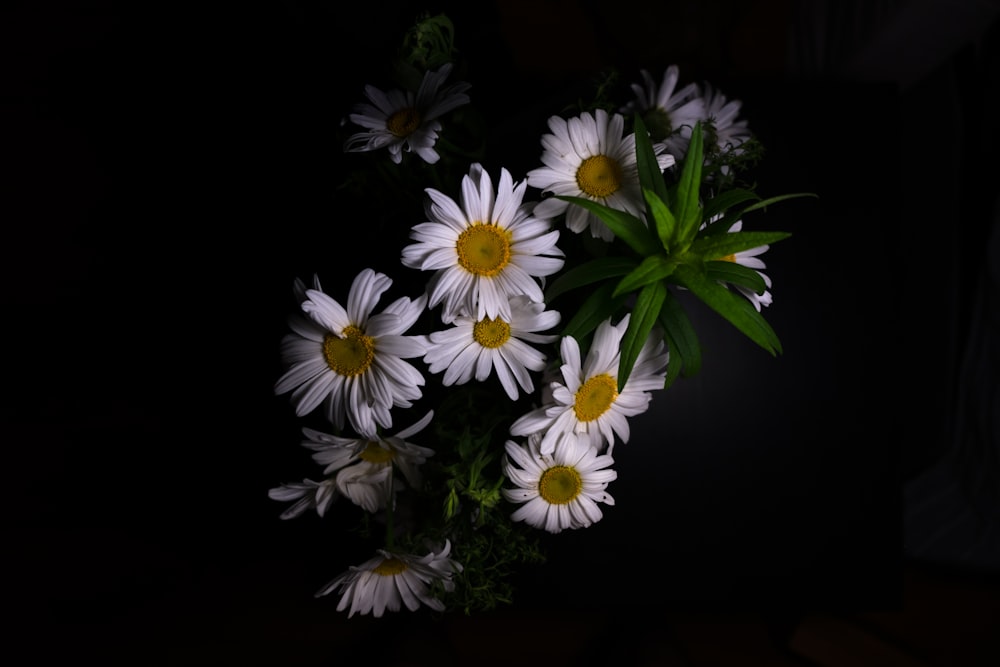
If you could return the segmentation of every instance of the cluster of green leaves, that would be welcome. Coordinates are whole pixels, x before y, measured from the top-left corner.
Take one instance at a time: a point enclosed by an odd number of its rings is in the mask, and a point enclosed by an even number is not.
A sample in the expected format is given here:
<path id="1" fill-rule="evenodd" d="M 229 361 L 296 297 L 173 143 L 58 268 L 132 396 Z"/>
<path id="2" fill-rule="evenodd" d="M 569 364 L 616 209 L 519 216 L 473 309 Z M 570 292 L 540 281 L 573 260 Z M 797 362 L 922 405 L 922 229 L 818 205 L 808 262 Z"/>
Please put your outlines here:
<path id="1" fill-rule="evenodd" d="M 548 286 L 544 298 L 549 304 L 563 293 L 588 286 L 591 291 L 561 332 L 576 338 L 583 345 L 599 323 L 626 310 L 632 313 L 622 342 L 618 390 L 624 386 L 645 341 L 658 325 L 671 353 L 665 387 L 680 375 L 691 376 L 701 368 L 701 348 L 691 320 L 673 291 L 684 287 L 770 354 L 777 355 L 782 349 L 777 334 L 749 300 L 728 287 L 739 284 L 761 294 L 767 289 L 759 272 L 725 259 L 735 253 L 780 241 L 791 235 L 780 231 L 729 231 L 744 214 L 779 201 L 807 194 L 792 194 L 763 199 L 750 189 L 735 187 L 713 194 L 703 186 L 704 141 L 701 123 L 696 124 L 677 181 L 669 184 L 657 161 L 652 142 L 641 117 L 634 117 L 638 170 L 649 224 L 635 216 L 585 198 L 566 196 L 558 197 L 595 213 L 624 244 L 625 252 L 596 257 L 567 269 Z"/>

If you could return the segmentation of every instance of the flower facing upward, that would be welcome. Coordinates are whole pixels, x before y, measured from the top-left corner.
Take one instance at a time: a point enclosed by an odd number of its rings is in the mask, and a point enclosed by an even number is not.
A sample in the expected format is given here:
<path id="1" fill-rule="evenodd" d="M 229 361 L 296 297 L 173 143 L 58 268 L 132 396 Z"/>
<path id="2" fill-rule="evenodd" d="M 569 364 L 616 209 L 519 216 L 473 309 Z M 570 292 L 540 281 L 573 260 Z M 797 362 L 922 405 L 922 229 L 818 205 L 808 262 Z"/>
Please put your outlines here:
<path id="1" fill-rule="evenodd" d="M 490 177 L 477 162 L 463 178 L 460 204 L 437 190 L 428 187 L 427 221 L 413 226 L 410 237 L 417 242 L 402 248 L 402 262 L 406 267 L 435 272 L 427 283 L 428 308 L 443 303 L 441 319 L 449 324 L 462 314 L 481 320 L 486 318 L 510 320 L 509 297 L 524 295 L 536 302 L 543 302 L 543 296 L 538 279 L 555 273 L 563 267 L 562 253 L 555 244 L 560 232 L 551 229 L 549 221 L 532 215 L 531 206 L 522 203 L 527 183 L 515 184 L 508 170 L 502 169 L 496 194 Z"/>
<path id="2" fill-rule="evenodd" d="M 571 436 L 560 440 L 550 456 L 541 454 L 537 438 L 529 437 L 526 445 L 522 446 L 508 439 L 505 446 L 504 474 L 515 487 L 501 489 L 502 496 L 510 502 L 523 504 L 511 516 L 512 521 L 523 521 L 532 526 L 553 533 L 590 526 L 600 520 L 603 515 L 598 503 L 614 505 L 614 500 L 606 490 L 607 485 L 617 477 L 617 473 L 610 469 L 614 462 L 610 454 L 599 454 L 586 442 Z"/>
<path id="3" fill-rule="evenodd" d="M 424 337 L 403 335 L 415 322 L 426 307 L 426 295 L 413 300 L 403 296 L 392 303 L 380 314 L 371 314 L 380 297 L 391 285 L 392 279 L 366 268 L 356 276 L 350 289 L 346 309 L 322 291 L 307 288 L 301 309 L 309 318 L 291 317 L 288 322 L 292 331 L 282 339 L 280 354 L 288 369 L 275 383 L 275 394 L 290 392 L 297 416 L 303 416 L 323 404 L 327 419 L 342 430 L 346 418 L 357 433 L 367 436 L 375 435 L 378 426 L 392 427 L 391 407 L 411 407 L 412 401 L 421 398 L 424 379 L 421 372 L 403 359 L 422 356 L 426 350 Z"/>
<path id="4" fill-rule="evenodd" d="M 552 382 L 552 401 L 520 417 L 511 425 L 510 433 L 513 437 L 542 433 L 540 451 L 542 455 L 551 454 L 561 441 L 576 435 L 586 441 L 597 451 L 606 446 L 611 454 L 616 434 L 624 442 L 628 442 L 630 430 L 627 418 L 645 412 L 651 399 L 650 391 L 663 388 L 669 355 L 662 338 L 651 334 L 645 342 L 626 383 L 620 393 L 617 389 L 621 342 L 631 314 L 626 314 L 617 326 L 605 319 L 596 330 L 586 360 L 582 360 L 578 342 L 570 335 L 561 340 L 562 382 Z"/>
<path id="5" fill-rule="evenodd" d="M 704 102 L 695 83 L 690 83 L 678 90 L 679 68 L 675 65 L 671 65 L 665 70 L 661 83 L 658 85 L 647 70 L 640 70 L 644 85 L 636 84 L 630 86 L 636 97 L 622 108 L 622 112 L 626 114 L 638 113 L 645 123 L 654 142 L 661 141 L 666 144 L 668 152 L 679 160 L 685 156 L 690 141 L 691 133 L 696 122 L 704 117 Z"/>
<path id="6" fill-rule="evenodd" d="M 347 152 L 366 152 L 386 148 L 393 162 L 399 164 L 402 160 L 402 151 L 413 152 L 432 165 L 440 159 L 434 147 L 442 127 L 438 118 L 457 107 L 469 103 L 470 99 L 465 93 L 471 85 L 463 82 L 443 86 L 453 68 L 449 62 L 435 71 L 426 72 L 417 92 L 397 90 L 383 91 L 370 85 L 365 87 L 365 95 L 370 102 L 356 105 L 349 117 L 350 121 L 368 130 L 350 136 L 344 146 Z"/>
<path id="7" fill-rule="evenodd" d="M 566 120 L 557 116 L 551 116 L 547 124 L 552 133 L 542 136 L 543 153 L 541 159 L 544 166 L 528 171 L 527 181 L 530 186 L 555 195 L 585 198 L 618 210 L 622 210 L 642 219 L 646 210 L 638 174 L 634 132 L 624 136 L 624 118 L 619 114 L 609 115 L 603 108 Z M 566 225 L 572 232 L 581 233 L 589 228 L 592 236 L 608 241 L 614 240 L 614 234 L 600 218 L 582 207 L 570 204 L 553 196 L 542 201 L 535 207 L 535 215 L 552 218 L 566 211 Z M 654 143 L 654 150 L 661 171 L 673 165 L 675 160 L 662 143 Z"/>
<path id="8" fill-rule="evenodd" d="M 352 566 L 345 572 L 331 581 L 316 593 L 317 598 L 335 591 L 342 594 L 336 611 L 343 611 L 349 607 L 348 618 L 357 613 L 381 617 L 386 610 L 394 612 L 399 611 L 403 605 L 411 611 L 415 611 L 421 603 L 437 611 L 444 611 L 445 605 L 435 594 L 431 584 L 439 581 L 445 593 L 454 590 L 453 574 L 463 571 L 461 564 L 450 558 L 450 542 L 446 541 L 444 547 L 437 553 L 431 551 L 423 557 L 379 548 L 377 555 L 358 566 Z"/>
<path id="9" fill-rule="evenodd" d="M 558 335 L 545 335 L 536 332 L 548 330 L 560 322 L 560 314 L 555 311 L 546 311 L 544 303 L 534 302 L 522 294 L 510 298 L 510 318 L 487 318 L 478 320 L 470 316 L 457 316 L 454 326 L 446 330 L 431 333 L 429 349 L 424 358 L 431 373 L 445 372 L 441 382 L 445 386 L 468 383 L 474 375 L 478 382 L 484 382 L 493 370 L 512 402 L 518 399 L 518 386 L 529 395 L 535 390 L 530 371 L 538 372 L 545 368 L 546 356 L 527 343 L 550 343 L 558 340 Z"/>

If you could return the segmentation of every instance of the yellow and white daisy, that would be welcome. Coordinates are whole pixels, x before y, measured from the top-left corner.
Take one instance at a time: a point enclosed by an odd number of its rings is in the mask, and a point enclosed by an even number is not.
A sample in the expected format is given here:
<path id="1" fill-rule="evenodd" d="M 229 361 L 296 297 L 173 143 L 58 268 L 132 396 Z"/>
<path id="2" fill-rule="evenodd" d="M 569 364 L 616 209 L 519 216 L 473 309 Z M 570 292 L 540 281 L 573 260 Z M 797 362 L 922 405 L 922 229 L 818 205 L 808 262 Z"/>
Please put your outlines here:
<path id="1" fill-rule="evenodd" d="M 428 188 L 427 221 L 414 226 L 409 237 L 417 242 L 403 248 L 401 261 L 406 267 L 435 272 L 427 284 L 428 308 L 443 303 L 441 319 L 448 325 L 461 315 L 473 316 L 477 319 L 510 319 L 509 298 L 522 294 L 537 302 L 544 301 L 539 279 L 555 273 L 563 267 L 563 254 L 556 245 L 560 232 L 551 228 L 550 220 L 535 216 L 523 201 L 527 186 L 525 182 L 515 183 L 507 170 L 502 168 L 496 194 L 489 174 L 476 162 L 463 178 L 459 203 L 436 189 Z"/>
<path id="2" fill-rule="evenodd" d="M 561 441 L 574 436 L 586 441 L 597 451 L 606 447 L 611 454 L 617 435 L 623 443 L 628 441 L 630 434 L 628 418 L 645 412 L 651 399 L 650 391 L 663 388 L 669 354 L 661 336 L 657 336 L 655 330 L 648 337 L 621 392 L 617 390 L 621 343 L 631 315 L 627 313 L 616 326 L 607 319 L 597 327 L 586 360 L 582 359 L 579 345 L 575 338 L 566 335 L 561 342 L 561 382 L 552 382 L 552 400 L 515 420 L 510 429 L 511 436 L 526 436 L 541 432 L 540 453 L 550 455 Z"/>
<path id="3" fill-rule="evenodd" d="M 301 445 L 313 451 L 312 459 L 324 467 L 324 475 L 334 475 L 336 490 L 367 511 L 374 512 L 387 506 L 388 496 L 388 486 L 391 482 L 390 474 L 395 469 L 399 470 L 411 488 L 420 488 L 422 481 L 420 466 L 435 453 L 432 449 L 416 445 L 406 439 L 423 430 L 432 420 L 434 412 L 429 410 L 423 418 L 411 426 L 392 435 L 379 434 L 372 437 L 341 437 L 306 427 L 302 429 L 305 437 Z"/>
<path id="4" fill-rule="evenodd" d="M 534 384 L 530 371 L 542 371 L 546 365 L 547 357 L 528 343 L 546 344 L 558 340 L 558 336 L 538 333 L 552 328 L 560 322 L 559 312 L 545 310 L 545 304 L 533 301 L 523 294 L 510 298 L 510 317 L 476 319 L 470 316 L 459 315 L 450 329 L 433 332 L 429 335 L 430 345 L 424 359 L 431 374 L 443 372 L 442 385 L 467 384 L 473 377 L 480 382 L 485 382 L 494 370 L 509 399 L 515 401 L 519 398 L 518 384 L 525 393 L 534 393 Z"/>
<path id="5" fill-rule="evenodd" d="M 357 566 L 352 566 L 345 572 L 331 581 L 316 593 L 317 598 L 335 591 L 341 595 L 336 611 L 348 610 L 348 618 L 357 613 L 381 617 L 386 610 L 396 612 L 404 606 L 414 612 L 422 604 L 436 611 L 445 611 L 444 601 L 435 596 L 435 583 L 440 582 L 441 590 L 447 593 L 454 590 L 453 576 L 463 570 L 462 565 L 450 557 L 451 545 L 447 540 L 442 549 L 436 553 L 432 550 L 424 556 L 379 549 L 376 556 Z"/>
<path id="6" fill-rule="evenodd" d="M 306 415 L 322 404 L 327 418 L 340 430 L 345 426 L 345 415 L 356 433 L 373 436 L 379 427 L 390 428 L 392 424 L 391 407 L 409 407 L 422 396 L 423 374 L 403 359 L 422 356 L 426 350 L 426 337 L 402 335 L 414 324 L 426 307 L 426 294 L 412 300 L 402 296 L 378 314 L 371 313 L 392 282 L 388 276 L 366 268 L 355 277 L 350 290 L 346 309 L 321 290 L 306 289 L 301 309 L 309 318 L 291 317 L 288 325 L 293 330 L 282 339 L 280 350 L 282 361 L 288 368 L 275 384 L 275 394 L 290 393 L 297 417 Z"/>
<path id="7" fill-rule="evenodd" d="M 544 166 L 528 171 L 527 184 L 551 195 L 572 196 L 589 199 L 615 209 L 625 211 L 639 218 L 644 219 L 645 204 L 639 182 L 634 133 L 624 134 L 624 117 L 618 113 L 610 115 L 602 108 L 567 120 L 557 116 L 551 116 L 547 124 L 552 133 L 544 134 L 541 141 L 544 149 L 541 159 Z M 614 234 L 600 218 L 582 207 L 573 205 L 554 196 L 542 200 L 534 209 L 535 216 L 553 218 L 565 212 L 567 227 L 577 234 L 589 229 L 593 237 L 609 241 L 614 240 Z M 662 143 L 655 143 L 654 148 L 661 171 L 673 165 L 675 160 Z"/>
<path id="8" fill-rule="evenodd" d="M 680 161 L 686 154 L 694 125 L 704 117 L 704 102 L 695 83 L 689 83 L 678 90 L 679 67 L 671 64 L 665 71 L 661 81 L 658 85 L 647 70 L 640 70 L 643 84 L 634 83 L 630 86 L 636 97 L 622 108 L 622 112 L 628 115 L 638 113 L 642 118 L 653 141 L 665 143 L 669 153 Z"/>
<path id="9" fill-rule="evenodd" d="M 772 301 L 772 296 L 769 290 L 773 284 L 768 275 L 762 272 L 767 266 L 760 256 L 770 248 L 768 244 L 738 252 L 718 259 L 724 261 L 730 261 L 752 269 L 756 270 L 763 280 L 768 289 L 761 294 L 741 285 L 732 285 L 750 301 L 759 313 L 763 307 L 771 305 Z M 730 229 L 731 232 L 742 231 L 742 220 L 737 220 Z"/>
<path id="10" fill-rule="evenodd" d="M 345 143 L 345 152 L 364 152 L 386 148 L 393 162 L 399 164 L 404 151 L 416 153 L 427 163 L 436 163 L 440 156 L 433 147 L 443 126 L 438 119 L 446 113 L 469 102 L 470 98 L 465 92 L 471 85 L 462 81 L 444 86 L 453 66 L 449 62 L 435 71 L 427 71 L 416 93 L 397 89 L 383 91 L 371 85 L 366 86 L 364 92 L 370 103 L 357 104 L 349 117 L 350 121 L 368 130 L 351 135 Z"/>
<path id="11" fill-rule="evenodd" d="M 576 529 L 590 526 L 604 517 L 598 503 L 614 505 L 614 499 L 605 489 L 618 475 L 611 467 L 614 462 L 611 454 L 600 454 L 584 441 L 573 436 L 559 440 L 550 456 L 542 454 L 539 448 L 539 439 L 529 437 L 527 443 L 522 446 L 511 440 L 506 441 L 503 465 L 504 474 L 515 487 L 501 489 L 502 496 L 510 502 L 522 504 L 511 516 L 511 521 L 523 521 L 529 525 L 557 534 L 565 529 Z"/>

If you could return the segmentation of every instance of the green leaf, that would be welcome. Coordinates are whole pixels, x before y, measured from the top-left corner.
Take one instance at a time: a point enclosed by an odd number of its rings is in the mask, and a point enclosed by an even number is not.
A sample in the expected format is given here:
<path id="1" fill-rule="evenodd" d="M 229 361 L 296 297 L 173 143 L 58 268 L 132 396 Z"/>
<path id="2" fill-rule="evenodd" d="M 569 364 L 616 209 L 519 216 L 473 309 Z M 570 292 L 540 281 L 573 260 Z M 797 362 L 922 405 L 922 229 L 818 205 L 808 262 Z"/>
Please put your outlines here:
<path id="1" fill-rule="evenodd" d="M 638 294 L 635 305 L 631 312 L 630 319 L 621 343 L 621 354 L 618 373 L 618 392 L 622 391 L 642 348 L 658 319 L 660 310 L 667 293 L 667 287 L 661 282 L 654 282 L 644 287 Z"/>
<path id="2" fill-rule="evenodd" d="M 739 188 L 734 188 L 720 193 L 705 202 L 704 214 L 704 219 L 711 220 L 718 215 L 738 204 L 751 200 L 761 200 L 760 196 L 750 190 Z"/>
<path id="3" fill-rule="evenodd" d="M 706 274 L 708 278 L 746 287 L 761 295 L 767 288 L 766 284 L 758 271 L 731 261 L 706 261 Z"/>
<path id="4" fill-rule="evenodd" d="M 571 290 L 591 284 L 626 275 L 638 266 L 636 258 L 616 256 L 598 258 L 572 268 L 559 275 L 549 286 L 546 290 L 544 299 L 547 304 L 552 302 L 556 297 Z"/>
<path id="5" fill-rule="evenodd" d="M 789 237 L 792 234 L 785 232 L 739 231 L 700 237 L 691 244 L 690 252 L 700 255 L 705 260 L 717 259 L 746 250 L 772 244 Z"/>
<path id="6" fill-rule="evenodd" d="M 661 281 L 671 275 L 676 267 L 676 262 L 661 254 L 648 257 L 641 262 L 638 266 L 621 280 L 613 292 L 613 296 L 617 296 L 638 290 L 654 282 Z"/>
<path id="7" fill-rule="evenodd" d="M 625 297 L 612 297 L 613 283 L 605 283 L 591 293 L 563 329 L 562 335 L 575 337 L 580 344 L 601 322 L 609 317 L 625 303 Z"/>
<path id="8" fill-rule="evenodd" d="M 675 217 L 666 204 L 656 193 L 648 189 L 643 189 L 643 194 L 649 211 L 654 222 L 656 231 L 664 250 L 669 253 L 676 235 L 677 222 Z"/>
<path id="9" fill-rule="evenodd" d="M 668 198 L 667 188 L 662 169 L 660 167 L 647 129 L 641 117 L 637 114 L 634 118 L 634 131 L 639 181 L 643 190 L 651 190 L 662 201 L 666 202 Z"/>
<path id="10" fill-rule="evenodd" d="M 641 256 L 645 257 L 659 251 L 659 245 L 653 237 L 650 231 L 642 221 L 628 213 L 584 198 L 570 196 L 558 195 L 557 198 L 580 206 L 597 215 L 611 230 L 616 236 L 620 238 Z"/>
<path id="11" fill-rule="evenodd" d="M 746 298 L 733 292 L 727 287 L 708 277 L 705 273 L 690 265 L 679 265 L 674 275 L 677 280 L 708 306 L 727 320 L 746 336 L 774 356 L 782 350 L 776 334 L 763 317 Z"/>
<path id="12" fill-rule="evenodd" d="M 818 198 L 818 195 L 814 193 L 793 193 L 791 194 L 781 195 L 768 198 L 762 200 L 743 209 L 742 213 L 764 208 L 771 204 L 782 201 L 796 198 L 809 197 Z"/>
<path id="13" fill-rule="evenodd" d="M 670 347 L 671 358 L 668 367 L 668 377 L 677 375 L 682 372 L 685 377 L 693 376 L 700 371 L 701 361 L 701 348 L 694 328 L 687 314 L 681 304 L 673 294 L 668 291 L 660 310 L 659 321 L 665 332 L 665 336 Z"/>
<path id="14" fill-rule="evenodd" d="M 702 217 L 700 202 L 701 173 L 704 159 L 703 154 L 703 134 L 701 122 L 697 121 L 694 126 L 689 147 L 684 160 L 680 178 L 677 184 L 672 208 L 678 221 L 679 226 L 677 236 L 681 243 L 685 243 L 693 239 L 698 230 Z"/>

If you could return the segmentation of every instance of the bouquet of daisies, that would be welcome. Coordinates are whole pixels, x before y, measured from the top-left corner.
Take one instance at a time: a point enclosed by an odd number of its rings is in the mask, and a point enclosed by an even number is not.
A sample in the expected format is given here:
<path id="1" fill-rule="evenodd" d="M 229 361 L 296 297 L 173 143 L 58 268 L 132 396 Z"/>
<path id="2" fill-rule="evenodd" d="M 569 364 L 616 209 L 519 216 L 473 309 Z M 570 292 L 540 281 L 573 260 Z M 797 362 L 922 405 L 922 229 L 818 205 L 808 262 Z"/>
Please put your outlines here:
<path id="1" fill-rule="evenodd" d="M 595 85 L 594 99 L 547 117 L 547 131 L 537 137 L 537 166 L 523 174 L 487 169 L 470 84 L 457 75 L 453 26 L 447 17 L 423 15 L 405 37 L 393 65 L 394 87 L 368 86 L 343 121 L 345 158 L 359 161 L 341 191 L 362 191 L 376 182 L 392 186 L 392 219 L 407 227 L 396 276 L 365 267 L 347 284 L 321 284 L 321 268 L 294 282 L 288 333 L 279 344 L 284 370 L 274 388 L 304 421 L 300 445 L 311 452 L 314 474 L 270 489 L 270 497 L 285 504 L 282 520 L 313 512 L 324 518 L 334 503 L 350 503 L 359 527 L 344 534 L 371 544 L 370 559 L 348 564 L 316 594 L 339 596 L 338 611 L 382 616 L 387 609 L 482 610 L 513 602 L 512 576 L 522 564 L 547 560 L 539 536 L 594 526 L 613 501 L 616 446 L 630 441 L 629 420 L 647 410 L 655 394 L 699 370 L 702 350 L 680 295 L 696 297 L 770 354 L 781 352 L 780 341 L 761 313 L 771 304 L 771 283 L 761 256 L 787 232 L 744 230 L 744 217 L 790 195 L 762 198 L 741 177 L 763 154 L 740 112 L 741 105 L 707 84 L 682 83 L 675 65 L 656 78 L 642 70 L 625 99 L 615 101 L 610 84 Z M 419 286 L 412 293 L 381 301 L 401 284 Z"/>

